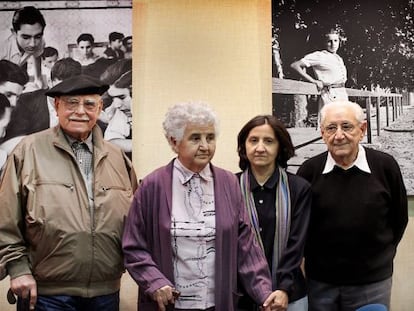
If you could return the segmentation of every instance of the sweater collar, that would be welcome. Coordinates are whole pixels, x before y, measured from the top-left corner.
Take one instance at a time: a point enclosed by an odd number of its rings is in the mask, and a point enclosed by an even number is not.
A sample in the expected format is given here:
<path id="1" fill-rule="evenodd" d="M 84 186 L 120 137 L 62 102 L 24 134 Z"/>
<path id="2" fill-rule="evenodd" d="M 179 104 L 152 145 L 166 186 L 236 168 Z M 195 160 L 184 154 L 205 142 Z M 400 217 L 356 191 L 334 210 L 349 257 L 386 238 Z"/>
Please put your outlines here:
<path id="1" fill-rule="evenodd" d="M 359 149 L 357 157 L 353 164 L 349 167 L 346 169 L 349 169 L 355 166 L 361 170 L 368 173 L 372 173 L 371 172 L 368 162 L 367 162 L 365 149 L 360 145 L 359 144 Z M 326 174 L 330 172 L 334 169 L 335 166 L 338 166 L 330 153 L 331 152 L 327 152 L 327 158 L 324 169 L 322 173 L 322 174 Z"/>

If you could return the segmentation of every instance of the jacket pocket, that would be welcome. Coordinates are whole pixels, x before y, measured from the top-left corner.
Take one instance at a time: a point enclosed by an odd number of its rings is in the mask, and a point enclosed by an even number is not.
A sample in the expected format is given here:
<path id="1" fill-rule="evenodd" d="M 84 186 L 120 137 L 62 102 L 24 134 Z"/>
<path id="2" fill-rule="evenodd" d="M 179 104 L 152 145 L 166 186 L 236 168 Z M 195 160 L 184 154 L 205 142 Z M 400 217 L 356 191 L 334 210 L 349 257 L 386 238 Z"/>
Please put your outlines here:
<path id="1" fill-rule="evenodd" d="M 41 181 L 33 184 L 33 187 L 30 187 L 27 198 L 25 220 L 26 238 L 30 241 L 30 245 L 36 247 L 40 242 L 44 243 L 46 237 L 53 237 L 56 232 L 45 232 L 46 224 L 54 223 L 53 227 L 61 229 L 61 226 L 66 224 L 67 222 L 65 218 L 65 208 L 61 203 L 74 205 L 75 193 L 73 183 L 66 183 L 49 181 L 45 182 Z"/>

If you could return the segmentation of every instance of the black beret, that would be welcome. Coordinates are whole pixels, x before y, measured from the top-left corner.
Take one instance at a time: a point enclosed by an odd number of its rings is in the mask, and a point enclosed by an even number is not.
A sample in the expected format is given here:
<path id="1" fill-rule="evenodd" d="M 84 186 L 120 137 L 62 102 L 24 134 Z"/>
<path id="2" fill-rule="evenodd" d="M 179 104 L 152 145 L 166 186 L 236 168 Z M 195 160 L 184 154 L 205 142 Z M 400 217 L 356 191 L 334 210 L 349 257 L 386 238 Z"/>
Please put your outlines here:
<path id="1" fill-rule="evenodd" d="M 101 95 L 107 91 L 109 87 L 109 85 L 102 83 L 99 79 L 86 75 L 82 74 L 80 75 L 74 76 L 64 80 L 49 90 L 44 93 L 48 96 L 53 97 L 58 97 L 64 95 L 83 95 L 96 94 Z"/>

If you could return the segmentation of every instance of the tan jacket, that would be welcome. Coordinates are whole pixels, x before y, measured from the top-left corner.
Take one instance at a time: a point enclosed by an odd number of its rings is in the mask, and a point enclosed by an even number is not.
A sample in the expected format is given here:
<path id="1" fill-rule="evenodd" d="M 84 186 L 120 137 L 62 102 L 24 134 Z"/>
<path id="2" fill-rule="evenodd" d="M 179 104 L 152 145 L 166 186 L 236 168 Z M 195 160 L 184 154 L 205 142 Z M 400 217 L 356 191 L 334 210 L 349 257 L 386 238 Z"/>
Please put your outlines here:
<path id="1" fill-rule="evenodd" d="M 39 295 L 55 295 L 60 294 L 90 297 L 112 293 L 120 288 L 120 278 L 124 270 L 121 243 L 124 221 L 130 206 L 133 194 L 137 186 L 135 174 L 130 161 L 119 148 L 103 140 L 101 130 L 96 126 L 93 131 L 94 155 L 94 210 L 91 214 L 89 207 L 86 186 L 76 162 L 73 152 L 59 126 L 25 137 L 9 157 L 0 188 L 0 256 L 7 256 L 14 259 L 7 263 L 7 271 L 11 278 L 32 273 L 37 282 Z"/>

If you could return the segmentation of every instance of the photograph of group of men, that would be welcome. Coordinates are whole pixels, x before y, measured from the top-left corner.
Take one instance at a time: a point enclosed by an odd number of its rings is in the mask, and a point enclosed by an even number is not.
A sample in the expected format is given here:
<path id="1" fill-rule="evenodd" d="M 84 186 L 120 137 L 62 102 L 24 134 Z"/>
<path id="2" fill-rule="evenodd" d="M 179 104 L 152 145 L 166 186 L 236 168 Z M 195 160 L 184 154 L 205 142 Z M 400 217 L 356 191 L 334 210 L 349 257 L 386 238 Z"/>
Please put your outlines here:
<path id="1" fill-rule="evenodd" d="M 49 1 L 46 7 L 42 8 L 43 3 L 31 2 L 39 6 L 31 5 L 0 11 L 3 21 L 7 20 L 7 29 L 1 30 L 0 63 L 0 168 L 2 168 L 8 155 L 24 136 L 55 126 L 58 121 L 54 106 L 54 98 L 44 95 L 48 90 L 62 81 L 73 76 L 85 74 L 96 78 L 111 86 L 103 96 L 104 106 L 98 122 L 104 134 L 105 139 L 119 145 L 131 158 L 132 146 L 132 109 L 131 105 L 132 89 L 132 27 L 131 6 L 106 8 L 97 6 L 92 8 L 72 7 L 62 7 L 61 1 Z M 62 16 L 67 16 L 78 20 L 77 27 L 67 28 L 63 21 Z M 113 15 L 122 15 L 123 24 L 113 25 L 105 23 Z M 89 17 L 94 15 L 94 20 L 101 20 L 99 24 L 88 22 Z M 69 42 L 63 42 L 56 38 L 68 38 Z M 102 38 L 98 42 L 95 38 Z"/>

